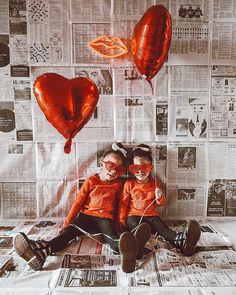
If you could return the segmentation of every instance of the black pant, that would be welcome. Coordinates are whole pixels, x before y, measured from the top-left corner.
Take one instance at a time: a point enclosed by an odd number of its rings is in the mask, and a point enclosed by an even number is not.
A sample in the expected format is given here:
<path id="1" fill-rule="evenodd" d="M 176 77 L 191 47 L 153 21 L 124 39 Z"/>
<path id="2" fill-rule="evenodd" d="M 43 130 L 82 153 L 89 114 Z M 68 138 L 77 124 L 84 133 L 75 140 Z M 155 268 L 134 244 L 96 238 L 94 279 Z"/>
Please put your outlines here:
<path id="1" fill-rule="evenodd" d="M 51 249 L 51 253 L 55 253 L 63 249 L 73 240 L 77 237 L 83 235 L 83 233 L 73 226 L 73 224 L 77 225 L 82 229 L 89 233 L 102 233 L 105 240 L 111 247 L 115 251 L 119 252 L 118 247 L 118 242 L 119 238 L 115 231 L 114 221 L 110 219 L 91 216 L 80 213 L 71 223 L 72 224 L 64 229 L 62 233 L 57 236 L 50 241 L 49 242 Z"/>
<path id="2" fill-rule="evenodd" d="M 144 222 L 148 223 L 155 232 L 161 236 L 165 238 L 165 240 L 172 242 L 173 242 L 176 236 L 176 232 L 169 228 L 159 216 L 144 216 L 142 220 L 142 222 Z M 126 221 L 126 225 L 128 226 L 129 230 L 132 230 L 138 225 L 141 218 L 141 216 L 129 216 Z"/>

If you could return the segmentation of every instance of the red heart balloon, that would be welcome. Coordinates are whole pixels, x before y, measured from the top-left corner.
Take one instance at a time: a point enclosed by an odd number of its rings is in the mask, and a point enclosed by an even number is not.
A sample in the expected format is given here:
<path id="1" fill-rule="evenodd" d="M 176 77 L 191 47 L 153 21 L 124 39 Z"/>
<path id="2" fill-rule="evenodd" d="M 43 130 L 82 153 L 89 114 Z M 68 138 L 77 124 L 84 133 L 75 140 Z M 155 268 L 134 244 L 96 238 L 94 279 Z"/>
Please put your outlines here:
<path id="1" fill-rule="evenodd" d="M 80 77 L 72 79 L 68 79 L 56 73 L 46 73 L 37 78 L 34 85 L 34 93 L 38 103 L 45 115 L 47 119 L 67 140 L 64 149 L 65 153 L 70 153 L 71 147 L 72 139 L 83 127 L 87 123 L 94 111 L 99 98 L 99 93 L 97 87 L 94 82 L 89 79 L 84 77 Z"/>
<path id="2" fill-rule="evenodd" d="M 161 68 L 167 56 L 170 44 L 171 38 L 172 29 L 171 21 L 171 17 L 168 11 L 164 6 L 160 5 L 156 5 L 151 7 L 147 10 L 139 21 L 136 25 L 133 32 L 132 41 L 132 51 L 134 62 L 137 67 L 139 71 L 143 76 L 150 84 L 153 91 L 151 80 L 158 72 Z"/>

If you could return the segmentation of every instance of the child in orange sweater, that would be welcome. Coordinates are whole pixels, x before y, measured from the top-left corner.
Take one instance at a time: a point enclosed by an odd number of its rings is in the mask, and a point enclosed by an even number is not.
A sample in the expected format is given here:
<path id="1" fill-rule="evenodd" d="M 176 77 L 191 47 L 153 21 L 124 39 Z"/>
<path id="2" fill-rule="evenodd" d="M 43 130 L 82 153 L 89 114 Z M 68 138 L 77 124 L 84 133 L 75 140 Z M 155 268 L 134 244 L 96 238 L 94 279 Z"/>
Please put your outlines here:
<path id="1" fill-rule="evenodd" d="M 141 144 L 134 148 L 130 156 L 131 165 L 129 165 L 129 170 L 134 176 L 134 178 L 127 180 L 124 186 L 119 208 L 119 221 L 122 226 L 127 226 L 130 231 L 134 231 L 140 223 L 144 222 L 150 225 L 153 230 L 168 241 L 174 244 L 184 255 L 189 256 L 193 255 L 196 249 L 196 245 L 200 237 L 200 227 L 197 221 L 193 220 L 190 221 L 184 232 L 177 233 L 167 226 L 161 218 L 156 208 L 165 204 L 165 199 L 162 193 L 160 184 L 152 178 L 151 173 L 153 167 L 152 164 L 152 159 L 151 150 L 149 146 Z M 138 255 L 142 255 L 142 250 L 141 248 Z"/>
<path id="2" fill-rule="evenodd" d="M 62 232 L 50 241 L 35 241 L 30 239 L 23 233 L 18 233 L 14 240 L 14 245 L 17 252 L 20 256 L 28 262 L 29 266 L 35 270 L 41 269 L 48 255 L 55 253 L 63 249 L 73 240 L 84 233 L 89 233 L 94 232 L 102 234 L 105 240 L 115 252 L 119 253 L 121 247 L 123 256 L 129 256 L 129 252 L 130 242 L 134 247 L 134 251 L 137 251 L 136 242 L 134 235 L 128 232 L 122 234 L 120 239 L 115 230 L 114 213 L 115 205 L 122 189 L 122 183 L 119 177 L 124 174 L 126 169 L 124 167 L 126 151 L 122 147 L 115 144 L 115 149 L 113 144 L 114 149 L 106 152 L 103 156 L 101 163 L 101 173 L 92 175 L 86 179 L 81 188 L 76 199 L 73 204 L 67 217 L 64 222 Z M 124 260 L 122 260 L 122 270 L 127 271 Z M 139 235 L 142 236 L 142 227 L 139 227 Z"/>

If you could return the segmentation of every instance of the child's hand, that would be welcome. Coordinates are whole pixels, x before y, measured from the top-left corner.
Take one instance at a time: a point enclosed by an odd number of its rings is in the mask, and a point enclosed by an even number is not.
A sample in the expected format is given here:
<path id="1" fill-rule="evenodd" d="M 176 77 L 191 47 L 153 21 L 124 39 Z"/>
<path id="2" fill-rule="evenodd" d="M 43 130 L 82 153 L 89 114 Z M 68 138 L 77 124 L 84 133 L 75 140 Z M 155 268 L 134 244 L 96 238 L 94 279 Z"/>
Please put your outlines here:
<path id="1" fill-rule="evenodd" d="M 156 187 L 155 192 L 156 201 L 159 201 L 161 199 L 162 195 L 162 190 L 160 188 Z"/>

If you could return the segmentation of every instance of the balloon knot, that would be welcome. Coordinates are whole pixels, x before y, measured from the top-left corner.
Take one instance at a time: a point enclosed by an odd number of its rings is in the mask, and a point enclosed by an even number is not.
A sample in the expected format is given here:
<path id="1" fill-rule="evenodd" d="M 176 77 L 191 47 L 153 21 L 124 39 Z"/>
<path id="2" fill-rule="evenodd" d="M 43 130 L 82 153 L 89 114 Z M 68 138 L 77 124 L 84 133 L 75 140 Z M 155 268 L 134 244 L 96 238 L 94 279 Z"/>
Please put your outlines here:
<path id="1" fill-rule="evenodd" d="M 72 140 L 70 137 L 70 140 L 69 138 L 65 144 L 64 148 L 64 152 L 68 154 L 71 152 L 71 148 Z"/>

